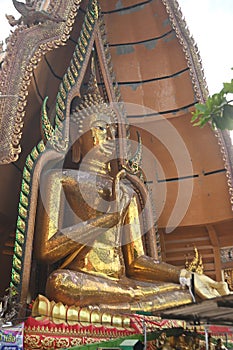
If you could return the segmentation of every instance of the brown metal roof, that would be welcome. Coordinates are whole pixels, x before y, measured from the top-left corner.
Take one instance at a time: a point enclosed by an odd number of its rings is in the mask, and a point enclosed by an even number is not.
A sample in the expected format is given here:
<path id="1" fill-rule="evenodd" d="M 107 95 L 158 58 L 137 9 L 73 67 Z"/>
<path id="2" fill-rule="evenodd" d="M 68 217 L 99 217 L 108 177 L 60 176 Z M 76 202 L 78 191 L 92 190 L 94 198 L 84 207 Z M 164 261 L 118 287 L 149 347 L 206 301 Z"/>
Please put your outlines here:
<path id="1" fill-rule="evenodd" d="M 195 303 L 180 307 L 164 311 L 159 315 L 163 318 L 168 319 L 184 320 L 188 322 L 199 324 L 206 324 L 221 325 L 232 326 L 233 322 L 233 294 L 225 296 L 203 301 L 198 303 Z"/>

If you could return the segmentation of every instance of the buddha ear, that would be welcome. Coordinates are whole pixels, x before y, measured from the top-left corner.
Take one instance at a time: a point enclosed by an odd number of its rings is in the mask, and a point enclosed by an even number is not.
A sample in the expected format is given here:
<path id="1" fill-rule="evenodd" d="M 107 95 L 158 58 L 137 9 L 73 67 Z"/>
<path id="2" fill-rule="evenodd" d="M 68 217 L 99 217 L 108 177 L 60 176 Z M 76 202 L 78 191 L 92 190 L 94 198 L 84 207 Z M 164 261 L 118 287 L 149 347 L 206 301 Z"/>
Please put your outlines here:
<path id="1" fill-rule="evenodd" d="M 76 128 L 71 128 L 70 133 L 70 134 L 72 145 L 71 150 L 72 148 L 72 162 L 77 163 L 79 163 L 81 159 L 81 154 L 80 141 L 78 137 L 77 139 L 77 132 Z"/>
<path id="2" fill-rule="evenodd" d="M 72 162 L 77 163 L 79 163 L 81 159 L 81 152 L 79 140 L 77 140 L 73 143 L 72 148 Z"/>

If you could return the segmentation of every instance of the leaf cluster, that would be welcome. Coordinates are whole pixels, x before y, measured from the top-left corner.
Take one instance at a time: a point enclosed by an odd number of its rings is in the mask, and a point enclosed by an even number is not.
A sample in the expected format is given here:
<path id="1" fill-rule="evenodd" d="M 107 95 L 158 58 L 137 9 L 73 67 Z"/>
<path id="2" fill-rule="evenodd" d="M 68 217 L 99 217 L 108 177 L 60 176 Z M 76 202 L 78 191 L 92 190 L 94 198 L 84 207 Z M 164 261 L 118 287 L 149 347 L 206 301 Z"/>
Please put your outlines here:
<path id="1" fill-rule="evenodd" d="M 222 130 L 226 129 L 229 130 L 233 130 L 233 105 L 231 104 L 233 101 L 227 99 L 230 94 L 233 94 L 233 78 L 230 83 L 223 83 L 223 89 L 218 93 L 216 93 L 209 97 L 208 98 L 205 103 L 199 103 L 195 104 L 195 110 L 192 114 L 192 118 L 191 121 L 195 127 L 196 126 L 203 127 L 206 123 L 210 122 L 214 130 L 217 128 Z"/>

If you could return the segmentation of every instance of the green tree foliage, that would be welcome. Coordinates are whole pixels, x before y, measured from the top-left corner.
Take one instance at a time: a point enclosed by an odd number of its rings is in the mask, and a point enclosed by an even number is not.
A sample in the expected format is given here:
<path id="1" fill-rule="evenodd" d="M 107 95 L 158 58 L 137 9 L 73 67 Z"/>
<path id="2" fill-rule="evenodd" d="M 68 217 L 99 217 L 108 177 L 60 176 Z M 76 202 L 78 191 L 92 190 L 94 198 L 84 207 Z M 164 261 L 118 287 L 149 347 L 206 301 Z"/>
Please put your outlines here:
<path id="1" fill-rule="evenodd" d="M 213 128 L 215 129 L 217 128 L 222 130 L 226 129 L 229 130 L 233 130 L 233 106 L 232 104 L 233 100 L 228 98 L 233 92 L 233 78 L 230 83 L 223 83 L 223 87 L 221 91 L 212 95 L 207 99 L 205 103 L 199 103 L 195 104 L 195 111 L 191 114 L 193 114 L 191 121 L 195 127 L 196 126 L 203 127 L 206 123 L 210 122 Z"/>

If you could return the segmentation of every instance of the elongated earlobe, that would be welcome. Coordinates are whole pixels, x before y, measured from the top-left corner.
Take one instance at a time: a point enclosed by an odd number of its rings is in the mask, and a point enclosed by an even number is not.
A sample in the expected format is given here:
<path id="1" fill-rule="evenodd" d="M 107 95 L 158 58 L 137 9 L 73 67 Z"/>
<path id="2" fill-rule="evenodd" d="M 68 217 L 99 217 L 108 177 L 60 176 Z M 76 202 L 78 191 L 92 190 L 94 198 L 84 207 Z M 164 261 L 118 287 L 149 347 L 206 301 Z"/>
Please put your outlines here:
<path id="1" fill-rule="evenodd" d="M 72 146 L 72 162 L 77 163 L 79 163 L 81 159 L 81 152 L 79 140 L 78 140 L 74 142 Z"/>
<path id="2" fill-rule="evenodd" d="M 70 130 L 70 135 L 72 146 L 71 145 L 72 162 L 77 163 L 79 163 L 81 159 L 81 155 L 80 140 L 77 136 L 78 135 L 77 128 L 73 127 Z"/>

